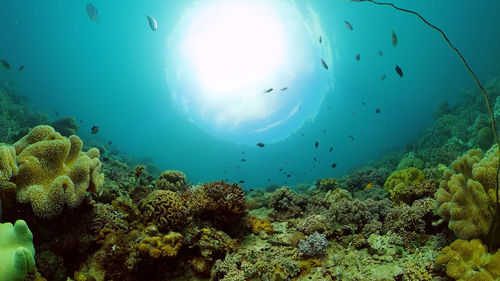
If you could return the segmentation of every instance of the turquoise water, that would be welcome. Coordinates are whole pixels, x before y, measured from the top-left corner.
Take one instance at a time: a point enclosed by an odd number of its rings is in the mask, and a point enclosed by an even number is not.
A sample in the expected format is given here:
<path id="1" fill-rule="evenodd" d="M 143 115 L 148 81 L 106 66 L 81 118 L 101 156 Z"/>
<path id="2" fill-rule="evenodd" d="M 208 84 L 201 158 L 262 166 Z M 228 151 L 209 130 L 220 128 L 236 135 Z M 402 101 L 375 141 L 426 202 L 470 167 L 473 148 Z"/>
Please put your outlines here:
<path id="1" fill-rule="evenodd" d="M 92 1 L 101 18 L 100 24 L 93 23 L 85 12 L 86 1 L 7 1 L 0 1 L 0 33 L 2 37 L 0 56 L 16 69 L 20 65 L 26 65 L 22 72 L 0 70 L 3 77 L 17 82 L 33 103 L 50 114 L 53 119 L 71 115 L 82 121 L 78 135 L 85 140 L 96 139 L 104 143 L 110 141 L 122 151 L 140 158 L 151 157 L 160 168 L 183 170 L 192 182 L 210 181 L 215 179 L 244 180 L 243 187 L 252 188 L 274 183 L 281 185 L 313 181 L 319 177 L 339 177 L 349 169 L 385 155 L 388 150 L 403 146 L 433 122 L 432 112 L 440 101 L 460 99 L 461 89 L 474 87 L 474 83 L 457 57 L 437 32 L 426 26 L 414 16 L 368 3 L 353 3 L 346 1 L 300 1 L 296 5 L 305 14 L 309 8 L 317 13 L 332 52 L 328 82 L 334 87 L 323 94 L 324 98 L 314 119 L 306 120 L 300 129 L 261 148 L 242 140 L 224 140 L 202 130 L 179 111 L 172 99 L 166 73 L 168 55 L 167 41 L 185 9 L 193 5 L 192 1 L 150 1 L 132 2 Z M 394 1 L 397 5 L 418 11 L 428 20 L 442 29 L 463 54 L 482 82 L 499 69 L 500 30 L 497 17 L 500 11 L 500 1 L 486 0 L 479 5 L 472 1 Z M 152 14 L 158 21 L 158 30 L 152 33 L 144 16 Z M 392 29 L 398 34 L 399 44 L 395 49 L 390 42 Z M 394 71 L 395 64 L 401 66 L 405 75 L 401 79 Z M 101 127 L 99 134 L 91 136 L 90 132 L 93 125 Z M 347 29 L 343 20 L 348 20 L 354 27 L 353 32 Z M 317 56 L 318 69 L 324 71 Z M 379 81 L 382 74 L 388 75 L 384 81 Z M 359 52 L 360 62 L 354 59 Z M 383 50 L 383 57 L 376 53 Z M 308 83 L 320 83 L 313 79 Z"/>

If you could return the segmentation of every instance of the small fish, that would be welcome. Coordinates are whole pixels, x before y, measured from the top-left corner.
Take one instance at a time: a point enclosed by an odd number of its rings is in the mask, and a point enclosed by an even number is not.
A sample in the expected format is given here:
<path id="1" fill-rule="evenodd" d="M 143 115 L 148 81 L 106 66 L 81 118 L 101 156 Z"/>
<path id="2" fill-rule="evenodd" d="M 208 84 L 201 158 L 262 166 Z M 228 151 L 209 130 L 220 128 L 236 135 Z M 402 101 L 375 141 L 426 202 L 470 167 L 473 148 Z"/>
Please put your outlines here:
<path id="1" fill-rule="evenodd" d="M 321 60 L 322 66 L 327 70 L 328 70 L 328 66 L 324 60 L 322 58 Z"/>
<path id="2" fill-rule="evenodd" d="M 317 140 L 315 143 L 315 147 L 318 148 L 319 144 Z"/>
<path id="3" fill-rule="evenodd" d="M 368 190 L 373 186 L 373 182 L 369 182 L 366 186 L 366 190 Z"/>
<path id="4" fill-rule="evenodd" d="M 112 141 L 108 141 L 108 143 L 106 144 L 111 145 L 112 143 Z"/>
<path id="5" fill-rule="evenodd" d="M 398 43 L 398 39 L 396 34 L 394 30 L 392 30 L 392 43 L 394 47 L 396 47 Z"/>
<path id="6" fill-rule="evenodd" d="M 351 139 L 352 142 L 354 139 L 352 135 L 347 136 Z"/>
<path id="7" fill-rule="evenodd" d="M 239 183 L 245 183 L 245 181 L 244 180 L 240 180 Z"/>
<path id="8" fill-rule="evenodd" d="M 258 147 L 263 147 L 266 145 L 264 143 L 260 142 L 256 144 Z"/>
<path id="9" fill-rule="evenodd" d="M 288 89 L 288 87 L 284 87 L 280 89 L 280 91 L 284 91 Z"/>
<path id="10" fill-rule="evenodd" d="M 265 91 L 263 92 L 265 93 L 269 93 L 273 91 L 273 88 L 270 88 Z"/>
<path id="11" fill-rule="evenodd" d="M 333 108 L 329 105 L 326 107 L 329 109 Z"/>
<path id="12" fill-rule="evenodd" d="M 86 12 L 91 20 L 95 22 L 96 23 L 100 23 L 100 19 L 98 13 L 98 9 L 97 11 L 96 7 L 89 3 L 86 6 Z"/>
<path id="13" fill-rule="evenodd" d="M 325 129 L 323 129 L 323 133 L 326 133 L 328 131 Z"/>
<path id="14" fill-rule="evenodd" d="M 378 51 L 379 56 L 383 56 L 383 52 L 382 51 Z"/>
<path id="15" fill-rule="evenodd" d="M 153 32 L 157 30 L 158 26 L 157 27 L 157 22 L 154 18 L 150 16 L 146 16 L 148 20 L 149 25 L 151 29 Z"/>
<path id="16" fill-rule="evenodd" d="M 79 120 L 79 123 L 83 123 L 83 120 Z"/>
<path id="17" fill-rule="evenodd" d="M 377 108 L 375 111 L 376 113 L 380 113 L 381 111 L 381 110 Z"/>
<path id="18" fill-rule="evenodd" d="M 333 151 L 333 147 L 330 147 L 329 150 L 329 152 L 332 152 Z"/>
<path id="19" fill-rule="evenodd" d="M 317 161 L 317 158 L 314 156 L 313 160 L 316 161 Z"/>
<path id="20" fill-rule="evenodd" d="M 240 154 L 244 155 L 245 153 L 245 151 L 241 151 L 243 152 Z"/>
<path id="21" fill-rule="evenodd" d="M 331 166 L 332 168 L 336 168 L 337 164 L 335 163 L 334 162 Z"/>
<path id="22" fill-rule="evenodd" d="M 24 69 L 24 65 L 20 65 L 22 66 L 19 66 L 18 71 L 20 72 Z"/>
<path id="23" fill-rule="evenodd" d="M 242 158 L 241 161 L 242 162 L 246 162 L 246 159 Z"/>
<path id="24" fill-rule="evenodd" d="M 304 135 L 302 132 L 301 134 L 302 138 Z"/>
<path id="25" fill-rule="evenodd" d="M 268 177 L 267 181 L 270 182 L 270 179 Z"/>
<path id="26" fill-rule="evenodd" d="M 401 68 L 397 65 L 396 64 L 395 70 L 400 77 L 403 77 L 403 72 Z"/>
<path id="27" fill-rule="evenodd" d="M 103 160 L 103 162 L 108 162 L 109 160 L 109 158 L 108 157 L 104 157 Z"/>
<path id="28" fill-rule="evenodd" d="M 5 69 L 10 70 L 10 64 L 6 61 L 4 60 L 0 60 L 0 62 Z"/>
<path id="29" fill-rule="evenodd" d="M 357 62 L 358 61 L 360 60 L 360 54 L 357 54 L 355 58 Z"/>
<path id="30" fill-rule="evenodd" d="M 91 134 L 95 134 L 94 135 L 98 133 L 99 131 L 99 127 L 97 126 L 93 126 L 91 130 Z"/>
<path id="31" fill-rule="evenodd" d="M 291 174 L 287 174 L 286 176 L 287 178 L 291 177 Z"/>
<path id="32" fill-rule="evenodd" d="M 281 172 L 284 170 L 281 168 L 278 170 Z"/>
<path id="33" fill-rule="evenodd" d="M 55 110 L 53 110 L 55 115 L 58 116 L 59 116 L 59 113 Z"/>
<path id="34" fill-rule="evenodd" d="M 353 29 L 353 27 L 351 23 L 346 20 L 344 21 L 346 26 L 348 30 L 352 31 Z"/>
<path id="35" fill-rule="evenodd" d="M 255 190 L 253 189 L 249 189 L 250 192 L 253 192 Z"/>
<path id="36" fill-rule="evenodd" d="M 385 73 L 384 75 L 381 75 L 380 80 L 383 81 L 384 81 L 386 77 Z"/>
<path id="37" fill-rule="evenodd" d="M 363 105 L 366 105 L 366 103 L 364 102 L 360 103 Z"/>
<path id="38" fill-rule="evenodd" d="M 322 36 L 320 35 L 318 40 L 320 45 L 322 42 Z"/>

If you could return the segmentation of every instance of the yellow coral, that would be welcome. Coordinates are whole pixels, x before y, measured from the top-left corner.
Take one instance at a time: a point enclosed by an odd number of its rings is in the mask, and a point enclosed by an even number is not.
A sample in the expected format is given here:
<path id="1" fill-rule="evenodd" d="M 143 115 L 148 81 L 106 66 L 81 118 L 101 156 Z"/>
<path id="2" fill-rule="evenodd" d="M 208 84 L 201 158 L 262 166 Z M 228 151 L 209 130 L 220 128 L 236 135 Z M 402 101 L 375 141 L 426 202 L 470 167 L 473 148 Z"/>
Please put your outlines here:
<path id="1" fill-rule="evenodd" d="M 474 239 L 469 242 L 469 241 L 459 239 L 455 241 L 449 246 L 445 247 L 440 253 L 436 259 L 436 265 L 446 265 L 446 274 L 450 277 L 456 280 L 498 280 L 495 278 L 500 278 L 500 249 L 493 255 L 487 253 L 486 246 L 478 239 Z"/>
<path id="2" fill-rule="evenodd" d="M 1 145 L 0 148 L 0 182 L 3 181 L 7 181 L 14 175 L 18 173 L 18 167 L 15 160 L 16 156 L 16 153 L 14 147 L 6 145 Z"/>
<path id="3" fill-rule="evenodd" d="M 180 230 L 184 224 L 187 216 L 187 211 L 181 197 L 174 192 L 167 190 L 157 190 L 149 194 L 141 203 L 141 209 L 144 213 L 143 219 L 147 223 L 153 223 L 161 230 Z"/>
<path id="4" fill-rule="evenodd" d="M 169 257 L 175 257 L 182 246 L 182 242 L 183 236 L 179 233 L 172 231 L 162 237 L 160 236 L 147 237 L 141 240 L 135 247 L 141 252 L 149 254 L 152 258 Z"/>
<path id="5" fill-rule="evenodd" d="M 394 188 L 399 185 L 411 185 L 424 182 L 425 177 L 424 173 L 420 170 L 416 168 L 411 167 L 406 169 L 395 172 L 389 176 L 384 185 L 384 189 L 390 193 L 391 193 Z"/>
<path id="6" fill-rule="evenodd" d="M 16 151 L 19 168 L 18 174 L 10 180 L 16 185 L 17 200 L 22 203 L 31 203 L 34 212 L 37 216 L 46 218 L 53 217 L 59 214 L 65 205 L 71 208 L 77 207 L 83 199 L 87 190 L 96 191 L 103 183 L 104 175 L 100 173 L 101 167 L 98 150 L 92 149 L 87 153 L 81 152 L 82 142 L 77 136 L 63 137 L 51 127 L 43 125 L 36 127 L 27 135 L 13 145 Z"/>
<path id="7" fill-rule="evenodd" d="M 449 220 L 448 225 L 451 230 L 461 239 L 469 239 L 482 237 L 486 237 L 489 233 L 493 224 L 495 200 L 496 196 L 495 192 L 496 182 L 495 184 L 496 163 L 498 155 L 498 151 L 494 145 L 486 154 L 482 160 L 481 158 L 482 154 L 480 150 L 471 150 L 459 158 L 452 164 L 453 170 L 446 170 L 444 174 L 444 180 L 440 182 L 440 186 L 435 195 L 437 202 L 437 211 L 439 215 L 445 219 Z"/>
<path id="8" fill-rule="evenodd" d="M 250 219 L 252 227 L 252 232 L 256 234 L 260 232 L 261 231 L 263 231 L 269 234 L 274 233 L 274 229 L 272 224 L 271 224 L 269 220 L 265 219 L 262 219 L 251 216 Z"/>

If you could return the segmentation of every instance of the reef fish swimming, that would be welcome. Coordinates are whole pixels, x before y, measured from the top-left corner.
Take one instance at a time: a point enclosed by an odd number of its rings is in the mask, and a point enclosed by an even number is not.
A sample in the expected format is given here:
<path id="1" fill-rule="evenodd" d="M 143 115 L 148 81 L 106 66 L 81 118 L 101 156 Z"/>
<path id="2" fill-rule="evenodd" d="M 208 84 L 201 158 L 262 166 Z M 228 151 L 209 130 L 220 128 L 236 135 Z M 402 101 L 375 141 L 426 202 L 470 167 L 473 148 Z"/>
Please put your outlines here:
<path id="1" fill-rule="evenodd" d="M 322 58 L 321 60 L 322 66 L 327 70 L 328 70 L 328 66 L 324 60 Z"/>
<path id="2" fill-rule="evenodd" d="M 321 37 L 320 35 L 318 40 L 320 45 L 322 42 L 322 36 Z"/>
<path id="3" fill-rule="evenodd" d="M 4 68 L 8 70 L 10 69 L 10 65 L 7 61 L 3 60 L 0 60 L 0 62 Z"/>
<path id="4" fill-rule="evenodd" d="M 400 77 L 403 77 L 403 72 L 401 68 L 397 65 L 396 64 L 395 70 Z"/>
<path id="5" fill-rule="evenodd" d="M 265 91 L 263 92 L 265 93 L 269 93 L 273 91 L 273 88 L 270 88 Z"/>
<path id="6" fill-rule="evenodd" d="M 91 20 L 95 22 L 96 23 L 100 23 L 100 19 L 98 13 L 98 9 L 97 11 L 96 7 L 89 3 L 88 3 L 86 7 L 86 12 Z"/>
<path id="7" fill-rule="evenodd" d="M 150 27 L 153 32 L 157 30 L 158 26 L 157 27 L 157 22 L 153 17 L 149 16 L 147 16 L 148 22 Z"/>
<path id="8" fill-rule="evenodd" d="M 345 24 L 348 30 L 352 31 L 353 29 L 353 27 L 351 23 L 346 20 L 345 19 Z"/>
<path id="9" fill-rule="evenodd" d="M 394 30 L 392 30 L 392 43 L 394 47 L 396 47 L 398 43 L 398 39 L 396 34 Z"/>
<path id="10" fill-rule="evenodd" d="M 97 126 L 93 126 L 91 130 L 91 133 L 95 135 L 96 134 L 99 132 L 99 127 Z"/>
<path id="11" fill-rule="evenodd" d="M 20 65 L 22 66 L 19 66 L 18 71 L 20 72 L 24 69 L 24 65 Z"/>
<path id="12" fill-rule="evenodd" d="M 357 54 L 355 58 L 357 62 L 358 61 L 360 60 L 360 54 Z"/>

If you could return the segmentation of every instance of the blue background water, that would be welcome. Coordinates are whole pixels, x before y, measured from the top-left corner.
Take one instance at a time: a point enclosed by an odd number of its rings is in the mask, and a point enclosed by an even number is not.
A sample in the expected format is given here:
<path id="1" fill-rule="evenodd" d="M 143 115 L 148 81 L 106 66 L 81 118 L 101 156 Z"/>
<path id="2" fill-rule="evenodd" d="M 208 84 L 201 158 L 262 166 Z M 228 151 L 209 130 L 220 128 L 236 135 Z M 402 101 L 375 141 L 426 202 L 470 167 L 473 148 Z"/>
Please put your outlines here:
<path id="1" fill-rule="evenodd" d="M 269 183 L 289 184 L 342 175 L 348 169 L 384 155 L 391 148 L 404 145 L 432 122 L 432 112 L 441 99 L 454 100 L 461 97 L 460 89 L 475 87 L 472 80 L 461 63 L 437 32 L 427 27 L 414 16 L 368 3 L 352 3 L 345 1 L 307 1 L 320 16 L 322 25 L 334 47 L 335 90 L 328 93 L 315 120 L 304 124 L 303 128 L 283 141 L 267 145 L 263 148 L 236 144 L 214 138 L 187 121 L 171 102 L 165 76 L 166 39 L 188 1 L 92 1 L 100 13 L 101 25 L 90 21 L 85 11 L 86 1 L 15 1 L 1 0 L 0 5 L 0 57 L 10 62 L 14 69 L 22 64 L 26 66 L 22 72 L 0 70 L 2 76 L 15 80 L 34 103 L 51 114 L 55 109 L 62 116 L 73 116 L 84 121 L 78 134 L 84 138 L 100 138 L 104 141 L 112 140 L 121 150 L 139 157 L 149 156 L 163 169 L 181 169 L 194 182 L 225 178 L 232 180 L 246 180 L 245 187 L 259 187 Z M 500 0 L 483 0 L 480 5 L 474 1 L 394 1 L 400 6 L 418 11 L 428 20 L 441 28 L 459 49 L 483 82 L 499 69 L 500 31 L 498 19 Z M 156 33 L 151 32 L 145 18 L 146 14 L 155 15 L 160 25 Z M 395 49 L 391 44 L 390 36 L 393 29 L 398 33 L 399 45 Z M 97 136 L 90 135 L 90 127 L 99 124 L 101 132 Z M 403 68 L 404 78 L 398 77 L 393 69 L 396 64 Z M 355 31 L 347 31 L 343 20 L 351 21 Z M 280 167 L 292 175 L 289 179 L 279 172 Z M 382 73 L 388 76 L 382 83 L 379 79 Z M 354 58 L 359 52 L 362 58 L 358 63 Z M 243 150 L 247 161 L 240 161 Z M 336 169 L 331 168 L 331 163 L 339 163 Z M 385 53 L 381 58 L 377 53 L 380 49 Z M 381 114 L 375 114 L 376 107 L 381 109 Z M 312 160 L 315 155 L 320 164 Z M 313 146 L 317 139 L 319 148 Z M 331 145 L 334 152 L 327 152 Z"/>

